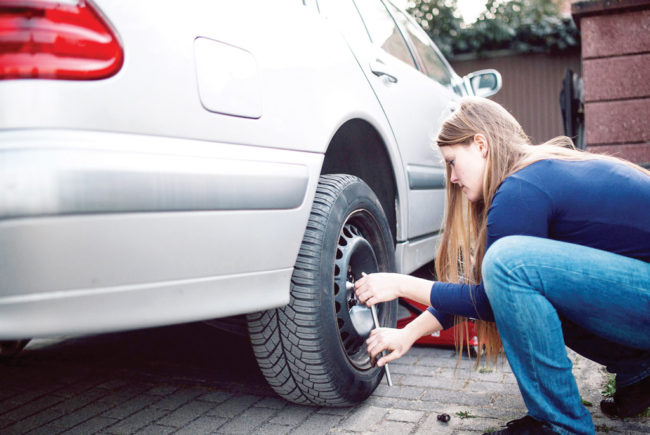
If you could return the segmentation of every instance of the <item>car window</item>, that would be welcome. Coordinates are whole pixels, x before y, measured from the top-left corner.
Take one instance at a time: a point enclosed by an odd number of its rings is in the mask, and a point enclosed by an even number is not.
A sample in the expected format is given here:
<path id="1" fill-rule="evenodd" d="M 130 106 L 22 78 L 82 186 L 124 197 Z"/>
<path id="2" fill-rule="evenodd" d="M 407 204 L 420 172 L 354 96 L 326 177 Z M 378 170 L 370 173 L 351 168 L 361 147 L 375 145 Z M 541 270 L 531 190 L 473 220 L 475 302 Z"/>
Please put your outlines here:
<path id="1" fill-rule="evenodd" d="M 448 87 L 452 87 L 452 76 L 447 65 L 442 58 L 440 54 L 426 33 L 402 12 L 390 5 L 395 18 L 406 31 L 414 45 L 415 50 L 425 69 L 423 72 L 444 86 Z"/>
<path id="2" fill-rule="evenodd" d="M 369 36 L 374 45 L 378 46 L 391 55 L 416 68 L 415 62 L 407 45 L 399 29 L 386 8 L 380 0 L 353 0 L 363 20 Z"/>
<path id="3" fill-rule="evenodd" d="M 333 22 L 345 36 L 346 40 L 356 45 L 360 43 L 363 47 L 372 42 L 367 31 L 364 23 L 353 1 L 351 0 L 343 1 L 337 0 L 331 1 L 322 1 L 318 3 L 320 14 Z"/>

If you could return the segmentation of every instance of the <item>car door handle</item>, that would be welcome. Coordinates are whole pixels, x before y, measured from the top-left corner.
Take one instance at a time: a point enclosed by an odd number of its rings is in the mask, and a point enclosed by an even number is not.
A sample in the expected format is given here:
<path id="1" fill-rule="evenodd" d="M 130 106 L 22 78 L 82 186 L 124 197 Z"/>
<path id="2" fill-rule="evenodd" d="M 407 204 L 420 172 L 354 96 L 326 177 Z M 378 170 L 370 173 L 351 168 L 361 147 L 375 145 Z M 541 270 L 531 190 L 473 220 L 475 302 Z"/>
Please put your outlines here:
<path id="1" fill-rule="evenodd" d="M 391 74 L 386 71 L 386 67 L 384 63 L 380 61 L 375 61 L 370 63 L 370 69 L 373 74 L 379 77 L 384 77 L 391 83 L 398 83 L 398 78 Z"/>

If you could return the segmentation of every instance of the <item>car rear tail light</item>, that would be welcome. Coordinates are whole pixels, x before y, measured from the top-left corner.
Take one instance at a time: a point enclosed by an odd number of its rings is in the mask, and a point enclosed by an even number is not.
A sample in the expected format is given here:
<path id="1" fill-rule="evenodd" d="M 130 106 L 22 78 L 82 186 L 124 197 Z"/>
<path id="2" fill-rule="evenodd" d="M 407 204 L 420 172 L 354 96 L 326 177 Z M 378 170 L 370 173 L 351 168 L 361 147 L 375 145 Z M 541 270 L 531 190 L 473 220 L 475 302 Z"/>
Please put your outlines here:
<path id="1" fill-rule="evenodd" d="M 105 78 L 113 75 L 121 68 L 123 61 L 123 51 L 114 33 L 108 24 L 87 0 L 0 0 L 0 79 L 32 78 L 51 79 L 88 80 Z"/>

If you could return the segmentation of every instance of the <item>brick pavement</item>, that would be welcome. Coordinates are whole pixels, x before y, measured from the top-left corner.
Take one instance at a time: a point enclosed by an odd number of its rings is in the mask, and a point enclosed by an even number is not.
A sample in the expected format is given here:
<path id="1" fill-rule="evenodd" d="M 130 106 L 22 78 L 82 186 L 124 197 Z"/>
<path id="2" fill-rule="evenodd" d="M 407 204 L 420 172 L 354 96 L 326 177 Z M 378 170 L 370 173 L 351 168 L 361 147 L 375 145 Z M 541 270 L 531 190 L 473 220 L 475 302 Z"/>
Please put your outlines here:
<path id="1" fill-rule="evenodd" d="M 255 364 L 251 351 L 245 339 L 218 331 L 201 323 L 171 327 L 79 338 L 34 341 L 16 360 L 0 365 L 0 434 L 69 434 L 200 434 L 204 433 L 287 434 L 367 433 L 396 434 L 477 434 L 524 415 L 525 408 L 507 363 L 476 371 L 469 369 L 471 363 L 465 357 L 458 366 L 453 350 L 421 347 L 414 348 L 403 358 L 391 364 L 394 386 L 380 385 L 370 398 L 358 406 L 346 408 L 329 408 L 298 406 L 277 398 L 266 384 Z M 572 353 L 574 369 L 583 399 L 592 403 L 591 410 L 598 433 L 650 433 L 650 417 L 614 421 L 599 412 L 600 390 L 608 377 L 602 367 Z M 444 412 L 452 416 L 448 424 L 437 422 L 436 415 Z"/>

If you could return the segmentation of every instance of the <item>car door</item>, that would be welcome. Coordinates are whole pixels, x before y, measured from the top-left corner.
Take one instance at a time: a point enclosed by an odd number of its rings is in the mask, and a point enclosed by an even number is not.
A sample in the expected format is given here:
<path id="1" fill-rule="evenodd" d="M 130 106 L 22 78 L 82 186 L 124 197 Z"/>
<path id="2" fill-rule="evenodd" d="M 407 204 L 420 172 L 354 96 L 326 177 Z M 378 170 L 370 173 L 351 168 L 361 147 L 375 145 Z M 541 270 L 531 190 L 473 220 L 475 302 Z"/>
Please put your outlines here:
<path id="1" fill-rule="evenodd" d="M 408 209 L 407 238 L 412 239 L 434 234 L 441 229 L 444 209 L 444 166 L 441 155 L 434 145 L 435 135 L 442 120 L 448 115 L 459 96 L 453 91 L 451 71 L 446 78 L 436 79 L 429 76 L 423 71 L 422 55 L 408 45 L 402 30 L 397 24 L 400 20 L 395 18 L 388 9 L 391 5 L 380 0 L 349 0 L 344 2 L 336 1 L 320 1 L 321 11 L 336 19 L 378 99 L 388 119 L 397 143 L 408 178 L 409 191 L 406 200 Z"/>

